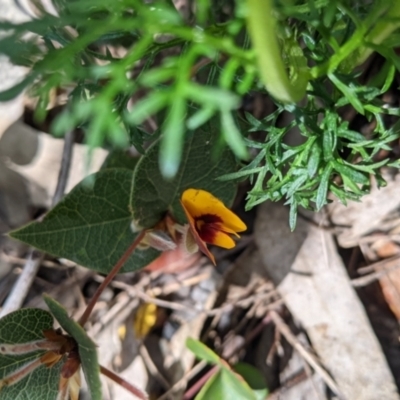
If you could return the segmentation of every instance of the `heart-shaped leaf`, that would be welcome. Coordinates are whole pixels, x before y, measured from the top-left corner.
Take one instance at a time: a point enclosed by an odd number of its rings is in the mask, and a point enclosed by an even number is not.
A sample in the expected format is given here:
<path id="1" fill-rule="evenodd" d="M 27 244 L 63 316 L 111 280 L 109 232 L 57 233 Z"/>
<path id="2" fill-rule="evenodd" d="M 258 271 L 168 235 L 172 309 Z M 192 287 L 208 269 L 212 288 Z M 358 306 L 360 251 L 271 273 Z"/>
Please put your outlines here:
<path id="1" fill-rule="evenodd" d="M 88 177 L 79 184 L 52 210 L 39 222 L 35 222 L 10 233 L 11 237 L 15 238 L 53 255 L 69 259 L 89 268 L 104 273 L 108 273 L 139 233 L 131 231 L 131 223 L 133 219 L 137 227 L 152 228 L 161 220 L 168 210 L 180 224 L 186 221 L 179 200 L 183 191 L 188 188 L 205 189 L 220 199 L 228 206 L 232 203 L 236 190 L 236 184 L 232 181 L 221 182 L 216 180 L 219 176 L 236 171 L 236 161 L 231 151 L 226 148 L 215 154 L 211 152 L 217 148 L 218 135 L 210 126 L 207 131 L 199 130 L 189 133 L 186 137 L 181 165 L 178 172 L 173 180 L 167 180 L 161 175 L 158 160 L 160 152 L 159 142 L 152 146 L 145 155 L 141 157 L 134 171 L 124 168 L 106 168 Z M 137 249 L 125 264 L 120 272 L 129 272 L 143 268 L 158 256 L 159 252 L 153 249 Z"/>
<path id="2" fill-rule="evenodd" d="M 179 201 L 182 192 L 188 188 L 202 189 L 208 191 L 221 200 L 228 206 L 232 204 L 236 191 L 236 184 L 232 181 L 221 182 L 215 179 L 225 174 L 234 172 L 237 164 L 234 156 L 230 150 L 226 148 L 215 154 L 214 152 L 218 145 L 219 136 L 209 123 L 207 130 L 201 129 L 188 133 L 185 140 L 180 167 L 174 178 L 170 180 L 164 178 L 161 173 L 159 165 L 160 143 L 155 143 L 139 161 L 135 170 L 132 197 L 132 207 L 134 219 L 138 226 L 148 228 L 154 226 L 163 216 L 168 211 L 174 216 L 177 221 L 182 223 L 186 220 Z"/>
<path id="3" fill-rule="evenodd" d="M 69 259 L 89 268 L 107 274 L 138 235 L 131 230 L 132 212 L 130 207 L 133 178 L 133 171 L 121 168 L 103 170 L 88 177 L 79 184 L 39 222 L 34 222 L 18 230 L 11 232 L 10 236 L 56 256 Z M 121 272 L 135 271 L 144 267 L 156 258 L 160 252 L 152 249 L 135 251 L 122 268 Z"/>
<path id="4" fill-rule="evenodd" d="M 0 320 L 0 344 L 12 344 L 27 343 L 38 340 L 44 339 L 43 330 L 53 329 L 53 317 L 49 312 L 38 309 L 22 309 L 7 315 Z M 6 385 L 0 389 L 0 398 L 3 400 L 12 400 L 21 398 L 36 400 L 56 400 L 58 393 L 58 388 L 62 361 L 51 367 L 42 365 L 28 373 L 23 379 L 11 385 Z M 20 370 L 38 359 L 45 353 L 42 350 L 15 355 L 8 355 L 0 354 L 0 381 L 14 372 Z"/>
<path id="5" fill-rule="evenodd" d="M 102 170 L 116 168 L 125 168 L 133 171 L 135 167 L 140 158 L 139 156 L 132 156 L 129 152 L 125 150 L 121 150 L 117 149 L 118 150 L 111 151 L 106 158 L 103 163 L 101 167 Z"/>

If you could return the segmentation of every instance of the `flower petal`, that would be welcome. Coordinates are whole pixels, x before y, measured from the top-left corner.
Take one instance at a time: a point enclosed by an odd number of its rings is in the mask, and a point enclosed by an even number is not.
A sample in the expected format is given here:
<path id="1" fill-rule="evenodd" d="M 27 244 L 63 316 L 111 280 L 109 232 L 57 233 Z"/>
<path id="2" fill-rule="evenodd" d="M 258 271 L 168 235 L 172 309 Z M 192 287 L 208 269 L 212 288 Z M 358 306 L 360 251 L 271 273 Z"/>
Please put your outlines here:
<path id="1" fill-rule="evenodd" d="M 234 247 L 235 247 L 236 243 L 229 235 L 224 232 L 220 231 L 215 231 L 215 235 L 213 238 L 212 244 L 223 248 L 230 249 Z"/>
<path id="2" fill-rule="evenodd" d="M 201 239 L 197 231 L 195 224 L 195 222 L 192 216 L 181 200 L 181 204 L 186 216 L 189 223 L 191 232 L 200 250 L 212 261 L 215 266 L 216 264 L 215 259 L 214 257 L 207 247 L 206 243 Z"/>
<path id="3" fill-rule="evenodd" d="M 188 189 L 183 192 L 181 200 L 184 207 L 190 214 L 194 218 L 198 218 L 205 214 L 216 215 L 221 218 L 222 222 L 221 225 L 223 225 L 222 230 L 226 230 L 228 229 L 233 232 L 238 232 L 245 231 L 247 228 L 243 221 L 223 204 L 224 203 L 208 192 L 200 189 Z"/>

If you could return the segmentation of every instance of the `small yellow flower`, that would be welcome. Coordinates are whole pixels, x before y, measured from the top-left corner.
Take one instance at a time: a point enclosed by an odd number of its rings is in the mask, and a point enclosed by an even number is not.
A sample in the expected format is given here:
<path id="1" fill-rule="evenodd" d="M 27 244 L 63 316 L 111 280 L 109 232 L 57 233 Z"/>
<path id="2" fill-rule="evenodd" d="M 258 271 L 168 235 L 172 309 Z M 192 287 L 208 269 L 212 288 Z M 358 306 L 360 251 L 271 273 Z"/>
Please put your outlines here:
<path id="1" fill-rule="evenodd" d="M 223 204 L 221 201 L 205 190 L 195 189 L 188 189 L 183 192 L 181 199 L 181 203 L 189 223 L 190 230 L 188 232 L 189 236 L 191 234 L 195 242 L 202 252 L 210 258 L 215 266 L 215 258 L 208 249 L 206 244 L 212 244 L 228 249 L 233 248 L 236 244 L 231 235 L 239 237 L 238 233 L 246 230 L 247 228 L 243 221 Z M 191 241 L 190 237 L 185 241 Z"/>

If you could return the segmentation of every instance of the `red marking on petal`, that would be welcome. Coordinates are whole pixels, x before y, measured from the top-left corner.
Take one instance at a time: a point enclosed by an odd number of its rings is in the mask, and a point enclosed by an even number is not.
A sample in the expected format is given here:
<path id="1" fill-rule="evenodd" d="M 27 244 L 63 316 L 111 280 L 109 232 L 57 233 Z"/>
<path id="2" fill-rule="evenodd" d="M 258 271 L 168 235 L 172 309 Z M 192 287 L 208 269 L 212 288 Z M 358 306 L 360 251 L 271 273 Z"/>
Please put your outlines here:
<path id="1" fill-rule="evenodd" d="M 190 226 L 191 232 L 200 250 L 212 261 L 215 266 L 216 264 L 215 259 L 214 257 L 207 247 L 207 246 L 204 240 L 202 240 L 199 234 L 196 222 L 184 205 L 182 201 L 181 200 L 181 204 L 186 216 Z"/>
<path id="2" fill-rule="evenodd" d="M 222 220 L 219 216 L 211 214 L 205 214 L 200 217 L 196 218 L 195 221 L 196 229 L 201 239 L 205 242 L 211 244 L 213 243 L 217 232 L 221 231 L 221 226 Z"/>

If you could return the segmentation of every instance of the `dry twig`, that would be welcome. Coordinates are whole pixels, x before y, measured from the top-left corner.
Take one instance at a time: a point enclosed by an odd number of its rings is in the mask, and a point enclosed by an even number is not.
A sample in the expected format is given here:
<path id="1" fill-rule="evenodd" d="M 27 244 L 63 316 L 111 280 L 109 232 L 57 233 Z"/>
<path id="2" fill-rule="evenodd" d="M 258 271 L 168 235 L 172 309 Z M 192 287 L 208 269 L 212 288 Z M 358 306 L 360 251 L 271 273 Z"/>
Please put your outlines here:
<path id="1" fill-rule="evenodd" d="M 13 311 L 17 310 L 22 306 L 23 302 L 26 297 L 45 255 L 33 249 L 30 249 L 28 257 L 20 275 L 12 290 L 4 304 L 2 309 L 0 312 L 0 318 Z M 53 208 L 60 200 L 64 194 L 68 179 L 73 148 L 74 138 L 74 131 L 70 131 L 65 136 L 62 159 L 56 189 L 52 201 Z"/>
<path id="2" fill-rule="evenodd" d="M 334 381 L 330 376 L 317 361 L 312 354 L 309 353 L 291 331 L 287 324 L 283 320 L 276 311 L 270 311 L 270 317 L 274 323 L 277 328 L 286 339 L 299 353 L 304 359 L 321 377 L 327 385 L 341 400 L 345 399 L 344 395 L 341 392 Z"/>
<path id="3" fill-rule="evenodd" d="M 396 256 L 389 259 L 383 260 L 363 268 L 359 270 L 359 272 L 376 271 L 372 273 L 358 278 L 350 280 L 353 287 L 359 287 L 366 286 L 370 284 L 378 279 L 383 276 L 388 275 L 392 272 L 400 268 L 400 256 Z"/>

